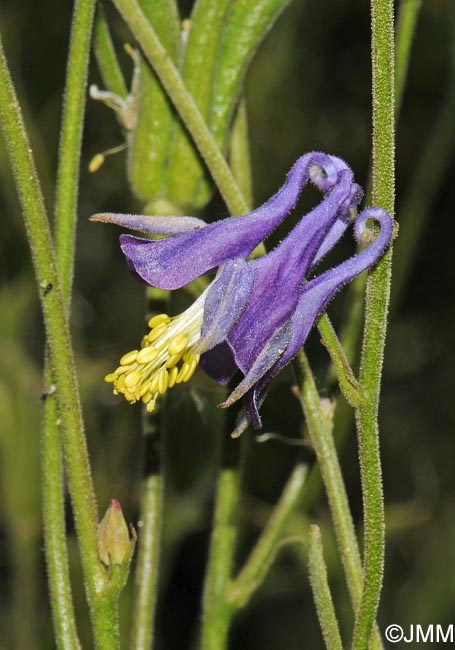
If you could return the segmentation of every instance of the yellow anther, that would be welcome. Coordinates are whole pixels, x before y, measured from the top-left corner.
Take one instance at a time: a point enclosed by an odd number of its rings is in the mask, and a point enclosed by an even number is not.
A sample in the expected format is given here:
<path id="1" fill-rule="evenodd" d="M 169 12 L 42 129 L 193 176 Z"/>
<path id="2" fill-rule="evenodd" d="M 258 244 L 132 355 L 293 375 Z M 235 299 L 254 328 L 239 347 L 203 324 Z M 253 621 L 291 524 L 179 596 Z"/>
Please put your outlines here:
<path id="1" fill-rule="evenodd" d="M 120 361 L 120 365 L 123 366 L 129 365 L 135 362 L 138 352 L 138 350 L 134 350 L 132 351 L 127 353 L 121 357 Z"/>
<path id="2" fill-rule="evenodd" d="M 105 379 L 106 382 L 113 382 L 116 380 L 117 376 L 115 373 L 110 373 L 106 375 L 104 379 Z"/>
<path id="3" fill-rule="evenodd" d="M 148 326 L 152 329 L 163 323 L 168 323 L 171 319 L 168 315 L 163 313 L 164 314 L 159 314 L 151 318 L 148 322 Z"/>
<path id="4" fill-rule="evenodd" d="M 142 385 L 142 386 L 138 392 L 139 396 L 137 399 L 143 398 L 149 390 L 151 382 L 149 381 Z"/>
<path id="5" fill-rule="evenodd" d="M 146 408 L 147 412 L 153 412 L 156 403 L 156 399 L 153 399 L 147 403 Z"/>
<path id="6" fill-rule="evenodd" d="M 153 398 L 153 394 L 149 392 L 147 394 L 142 397 L 142 399 L 143 403 L 147 404 Z"/>
<path id="7" fill-rule="evenodd" d="M 126 375 L 125 380 L 125 386 L 129 389 L 133 388 L 140 380 L 141 376 L 139 372 L 137 371 L 133 371 Z"/>
<path id="8" fill-rule="evenodd" d="M 141 340 L 141 348 L 148 346 L 148 339 L 147 335 L 144 335 Z"/>
<path id="9" fill-rule="evenodd" d="M 127 372 L 128 368 L 125 366 L 119 366 L 114 372 L 114 373 L 117 377 L 126 372 Z"/>
<path id="10" fill-rule="evenodd" d="M 193 358 L 189 363 L 188 367 L 186 371 L 182 377 L 182 381 L 185 382 L 189 381 L 193 375 L 197 367 L 198 363 L 197 359 Z"/>
<path id="11" fill-rule="evenodd" d="M 182 357 L 182 353 L 177 353 L 179 354 L 174 354 L 170 356 L 166 362 L 166 368 L 170 369 L 174 367 L 179 362 Z"/>
<path id="12" fill-rule="evenodd" d="M 136 361 L 141 364 L 149 363 L 155 359 L 158 355 L 158 351 L 155 347 L 151 346 L 146 346 L 142 350 L 138 352 Z"/>
<path id="13" fill-rule="evenodd" d="M 154 375 L 151 381 L 149 390 L 151 394 L 159 392 L 158 391 L 158 383 L 159 373 L 158 373 Z"/>
<path id="14" fill-rule="evenodd" d="M 105 160 L 105 156 L 103 154 L 99 153 L 94 156 L 91 160 L 88 166 L 88 169 L 90 173 L 94 173 L 95 172 L 103 165 Z"/>
<path id="15" fill-rule="evenodd" d="M 167 390 L 168 386 L 168 373 L 165 368 L 161 368 L 161 369 L 158 374 L 158 391 L 160 394 L 164 394 Z"/>
<path id="16" fill-rule="evenodd" d="M 177 367 L 178 366 L 174 366 L 169 370 L 168 388 L 172 388 L 175 384 L 176 380 L 179 370 Z"/>
<path id="17" fill-rule="evenodd" d="M 168 351 L 170 355 L 175 355 L 181 353 L 187 347 L 188 341 L 188 335 L 181 333 L 175 336 L 171 341 L 168 346 Z"/>
<path id="18" fill-rule="evenodd" d="M 185 361 L 181 367 L 176 378 L 175 383 L 178 384 L 182 383 L 183 379 L 184 376 L 188 369 L 190 365 L 189 362 Z"/>
<path id="19" fill-rule="evenodd" d="M 159 325 L 151 330 L 147 336 L 149 343 L 151 343 L 155 341 L 161 337 L 166 331 L 168 327 L 168 323 L 164 322 Z"/>

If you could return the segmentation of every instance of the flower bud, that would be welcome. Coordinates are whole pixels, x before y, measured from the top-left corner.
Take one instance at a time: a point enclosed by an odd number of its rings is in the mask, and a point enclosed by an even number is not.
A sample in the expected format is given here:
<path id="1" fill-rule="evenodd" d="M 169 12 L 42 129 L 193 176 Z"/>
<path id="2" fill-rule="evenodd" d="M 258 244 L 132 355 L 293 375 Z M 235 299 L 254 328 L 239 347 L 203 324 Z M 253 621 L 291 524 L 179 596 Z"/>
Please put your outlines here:
<path id="1" fill-rule="evenodd" d="M 130 538 L 128 528 L 124 518 L 120 504 L 116 499 L 112 499 L 104 517 L 98 527 L 98 531 L 97 535 L 98 541 L 98 552 L 100 560 L 107 566 L 123 564 L 128 552 L 130 544 Z"/>

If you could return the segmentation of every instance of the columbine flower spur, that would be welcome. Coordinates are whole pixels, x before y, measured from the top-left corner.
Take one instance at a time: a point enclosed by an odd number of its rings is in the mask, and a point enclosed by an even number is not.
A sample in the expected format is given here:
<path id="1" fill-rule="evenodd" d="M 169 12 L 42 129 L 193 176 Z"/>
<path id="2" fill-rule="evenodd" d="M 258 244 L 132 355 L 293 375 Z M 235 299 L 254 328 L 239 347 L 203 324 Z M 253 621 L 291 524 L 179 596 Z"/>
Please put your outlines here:
<path id="1" fill-rule="evenodd" d="M 243 396 L 245 408 L 238 421 L 235 434 L 239 434 L 249 422 L 257 428 L 261 427 L 259 411 L 272 378 L 301 350 L 313 325 L 338 290 L 380 259 L 392 236 L 393 226 L 391 217 L 381 208 L 368 208 L 356 217 L 362 193 L 347 165 L 341 159 L 322 153 L 310 153 L 299 158 L 292 168 L 283 187 L 266 203 L 248 215 L 228 218 L 209 224 L 192 217 L 151 217 L 135 215 L 97 214 L 91 220 L 108 222 L 155 235 L 167 235 L 167 239 L 153 240 L 121 234 L 120 243 L 129 268 L 140 280 L 154 287 L 170 290 L 178 289 L 207 272 L 218 268 L 215 279 L 189 309 L 174 318 L 161 314 L 149 320 L 150 331 L 142 338 L 141 348 L 123 356 L 117 369 L 105 378 L 114 385 L 114 393 L 122 393 L 129 402 L 143 401 L 151 412 L 158 396 L 176 384 L 190 380 L 199 362 L 206 373 L 220 383 L 227 383 L 239 369 L 244 377 L 222 406 L 226 408 Z M 304 216 L 282 242 L 266 256 L 250 260 L 246 258 L 284 219 L 294 207 L 303 187 L 310 180 L 324 195 L 320 204 Z M 316 265 L 335 244 L 355 218 L 354 233 L 358 242 L 369 243 L 367 247 L 338 266 L 310 279 Z M 366 223 L 370 218 L 378 223 L 379 232 L 374 240 Z"/>

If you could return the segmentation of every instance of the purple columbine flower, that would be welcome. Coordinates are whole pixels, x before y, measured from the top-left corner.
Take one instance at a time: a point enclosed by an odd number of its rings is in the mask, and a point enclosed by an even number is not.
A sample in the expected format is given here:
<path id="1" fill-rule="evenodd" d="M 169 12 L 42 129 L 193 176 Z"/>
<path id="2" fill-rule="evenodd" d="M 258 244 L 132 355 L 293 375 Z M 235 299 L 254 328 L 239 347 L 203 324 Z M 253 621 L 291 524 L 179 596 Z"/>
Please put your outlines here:
<path id="1" fill-rule="evenodd" d="M 93 220 L 109 222 L 153 234 L 168 235 L 168 239 L 152 240 L 121 234 L 120 241 L 130 270 L 143 281 L 152 286 L 170 290 L 179 288 L 208 271 L 219 268 L 215 279 L 198 299 L 182 314 L 173 318 L 161 313 L 149 321 L 150 332 L 142 339 L 141 348 L 123 356 L 117 369 L 105 378 L 114 384 L 114 393 L 121 393 L 131 402 L 142 400 L 151 412 L 158 396 L 174 385 L 190 379 L 199 362 L 205 371 L 218 382 L 227 383 L 239 369 L 244 377 L 222 406 L 227 407 L 244 396 L 245 411 L 238 421 L 237 435 L 245 428 L 247 421 L 260 429 L 259 409 L 272 379 L 301 349 L 311 328 L 339 289 L 378 260 L 391 240 L 393 226 L 391 217 L 379 208 L 368 208 L 357 217 L 354 230 L 357 241 L 370 241 L 371 233 L 366 223 L 369 218 L 375 220 L 380 227 L 379 234 L 365 249 L 333 269 L 309 280 L 316 265 L 339 239 L 355 216 L 362 193 L 347 165 L 338 158 L 320 153 L 310 153 L 299 158 L 289 173 L 285 184 L 267 203 L 245 216 L 228 218 L 208 225 L 193 217 L 148 217 L 133 215 L 108 214 L 94 215 Z M 303 217 L 283 241 L 271 252 L 260 258 L 248 260 L 248 256 L 279 224 L 294 207 L 302 188 L 309 180 L 325 195 L 319 205 Z"/>

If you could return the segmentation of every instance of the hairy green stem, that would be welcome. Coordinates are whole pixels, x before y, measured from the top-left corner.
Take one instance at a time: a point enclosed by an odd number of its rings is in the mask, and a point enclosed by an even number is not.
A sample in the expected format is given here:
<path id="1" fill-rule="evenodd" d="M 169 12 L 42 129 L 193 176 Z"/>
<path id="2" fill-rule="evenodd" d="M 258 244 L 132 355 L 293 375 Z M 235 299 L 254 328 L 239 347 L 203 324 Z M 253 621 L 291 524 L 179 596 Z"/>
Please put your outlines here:
<path id="1" fill-rule="evenodd" d="M 67 72 L 66 89 L 63 113 L 56 199 L 55 204 L 56 260 L 61 286 L 63 300 L 68 314 L 70 310 L 72 277 L 74 261 L 74 233 L 75 227 L 80 153 L 84 111 L 88 58 L 94 2 L 75 2 Z M 44 403 L 42 430 L 42 488 L 46 553 L 52 609 L 57 647 L 62 650 L 80 648 L 74 616 L 66 545 L 65 524 L 63 462 L 61 447 L 61 433 L 59 423 L 58 394 Z M 46 387 L 53 383 L 53 378 L 47 354 L 44 374 Z"/>
<path id="2" fill-rule="evenodd" d="M 144 408 L 142 420 L 144 468 L 143 472 L 140 520 L 142 524 L 139 533 L 137 561 L 135 571 L 135 586 L 130 645 L 131 650 L 148 650 L 152 647 L 154 632 L 154 622 L 156 609 L 162 532 L 164 480 L 163 445 L 163 413 L 167 402 L 164 398 L 158 405 L 153 413 L 148 413 Z M 146 290 L 147 310 L 147 320 L 152 316 L 167 310 L 169 293 L 149 286 Z"/>
<path id="3" fill-rule="evenodd" d="M 59 400 L 59 412 L 62 425 L 67 472 L 86 585 L 87 595 L 91 611 L 97 648 L 116 648 L 118 641 L 116 625 L 102 597 L 102 589 L 105 584 L 106 573 L 98 558 L 97 545 L 97 523 L 96 504 L 89 465 L 69 331 L 49 226 L 45 210 L 38 178 L 20 110 L 0 42 L 0 121 L 6 142 L 22 208 L 46 330 L 51 365 Z"/>
<path id="4" fill-rule="evenodd" d="M 411 49 L 422 0 L 401 0 L 396 31 L 395 98 L 395 115 L 398 115 L 405 87 Z M 366 283 L 366 274 L 361 274 L 351 283 L 348 295 L 346 313 L 350 316 L 341 329 L 340 336 L 342 347 L 350 364 L 354 364 L 359 352 L 359 342 L 363 319 L 363 299 Z M 371 172 L 368 180 L 366 196 L 370 196 L 371 188 Z M 329 374 L 329 381 L 335 380 L 335 368 L 332 367 Z M 399 259 L 405 259 L 406 254 L 403 247 L 403 254 Z M 413 187 L 417 188 L 418 184 L 414 182 Z M 402 233 L 400 231 L 400 242 Z M 344 438 L 343 434 L 340 438 Z"/>
<path id="5" fill-rule="evenodd" d="M 77 650 L 81 648 L 77 632 L 73 606 L 66 540 L 63 461 L 59 421 L 59 414 L 56 394 L 47 398 L 43 410 L 41 443 L 42 455 L 41 459 L 44 538 L 51 604 L 53 616 L 55 642 L 59 650 Z M 52 385 L 53 379 L 48 358 L 46 359 L 44 378 L 46 388 Z"/>
<path id="6" fill-rule="evenodd" d="M 162 475 L 156 471 L 147 475 L 143 481 L 141 503 L 141 511 L 140 520 L 142 524 L 139 537 L 140 541 L 137 559 L 136 574 L 136 592 L 135 605 L 132 622 L 132 634 L 130 646 L 132 650 L 147 650 L 152 646 L 154 616 L 156 607 L 161 531 L 163 482 Z"/>
<path id="7" fill-rule="evenodd" d="M 322 342 L 329 352 L 342 393 L 351 406 L 357 406 L 364 397 L 361 385 L 355 377 L 350 365 L 346 354 L 326 313 L 319 320 L 318 325 L 318 329 L 322 337 Z"/>
<path id="8" fill-rule="evenodd" d="M 74 244 L 77 204 L 78 184 L 80 164 L 80 154 L 86 93 L 86 84 L 95 4 L 94 0 L 76 0 L 73 16 L 67 71 L 66 89 L 63 108 L 63 117 L 59 149 L 58 173 L 55 206 L 55 243 L 58 259 L 62 294 L 66 300 L 70 296 L 74 264 Z"/>
<path id="9" fill-rule="evenodd" d="M 240 489 L 240 484 L 238 466 L 238 442 L 226 437 L 223 464 L 218 477 L 215 501 L 215 510 L 203 596 L 203 615 L 201 637 L 201 650 L 225 650 L 226 646 L 230 622 L 235 610 L 235 606 L 226 599 L 227 591 L 231 577 L 232 568 L 237 532 L 236 518 Z"/>
<path id="10" fill-rule="evenodd" d="M 299 462 L 291 474 L 280 498 L 272 513 L 270 518 L 244 565 L 236 578 L 232 580 L 227 592 L 227 600 L 238 608 L 244 606 L 263 581 L 277 553 L 279 542 L 285 527 L 297 504 L 302 493 L 307 473 L 307 466 Z"/>
<path id="11" fill-rule="evenodd" d="M 323 479 L 332 515 L 342 561 L 352 602 L 356 606 L 360 598 L 362 578 L 362 571 L 360 555 L 343 479 L 332 435 L 332 424 L 329 415 L 327 418 L 321 409 L 320 399 L 308 361 L 303 350 L 299 355 L 299 362 L 302 373 L 301 401 L 311 441 L 314 448 Z"/>
<path id="12" fill-rule="evenodd" d="M 330 591 L 327 575 L 327 568 L 324 560 L 320 528 L 314 524 L 310 528 L 310 538 L 308 558 L 309 573 L 311 586 L 319 620 L 325 643 L 327 650 L 342 650 L 342 643 L 333 602 Z"/>
<path id="13" fill-rule="evenodd" d="M 359 549 L 342 474 L 332 434 L 332 427 L 331 414 L 325 414 L 321 409 L 320 399 L 308 361 L 303 350 L 299 355 L 299 363 L 302 376 L 301 392 L 300 397 L 306 420 L 311 441 L 315 451 L 326 491 L 347 584 L 354 610 L 359 606 L 362 588 L 362 567 Z M 381 648 L 380 634 L 376 631 L 373 648 L 377 649 Z"/>
<path id="14" fill-rule="evenodd" d="M 354 650 L 364 650 L 368 647 L 381 593 L 384 561 L 384 509 L 379 444 L 378 415 L 380 387 L 390 291 L 392 250 L 391 246 L 369 275 L 367 284 L 364 333 L 362 349 L 360 380 L 367 398 L 357 407 L 356 416 L 364 512 L 364 575 L 361 600 L 357 614 L 352 646 Z M 394 53 L 393 0 L 371 0 L 372 39 L 373 123 L 373 150 L 372 189 L 373 203 L 382 207 L 393 215 L 394 211 L 394 173 L 395 161 L 394 138 Z"/>

